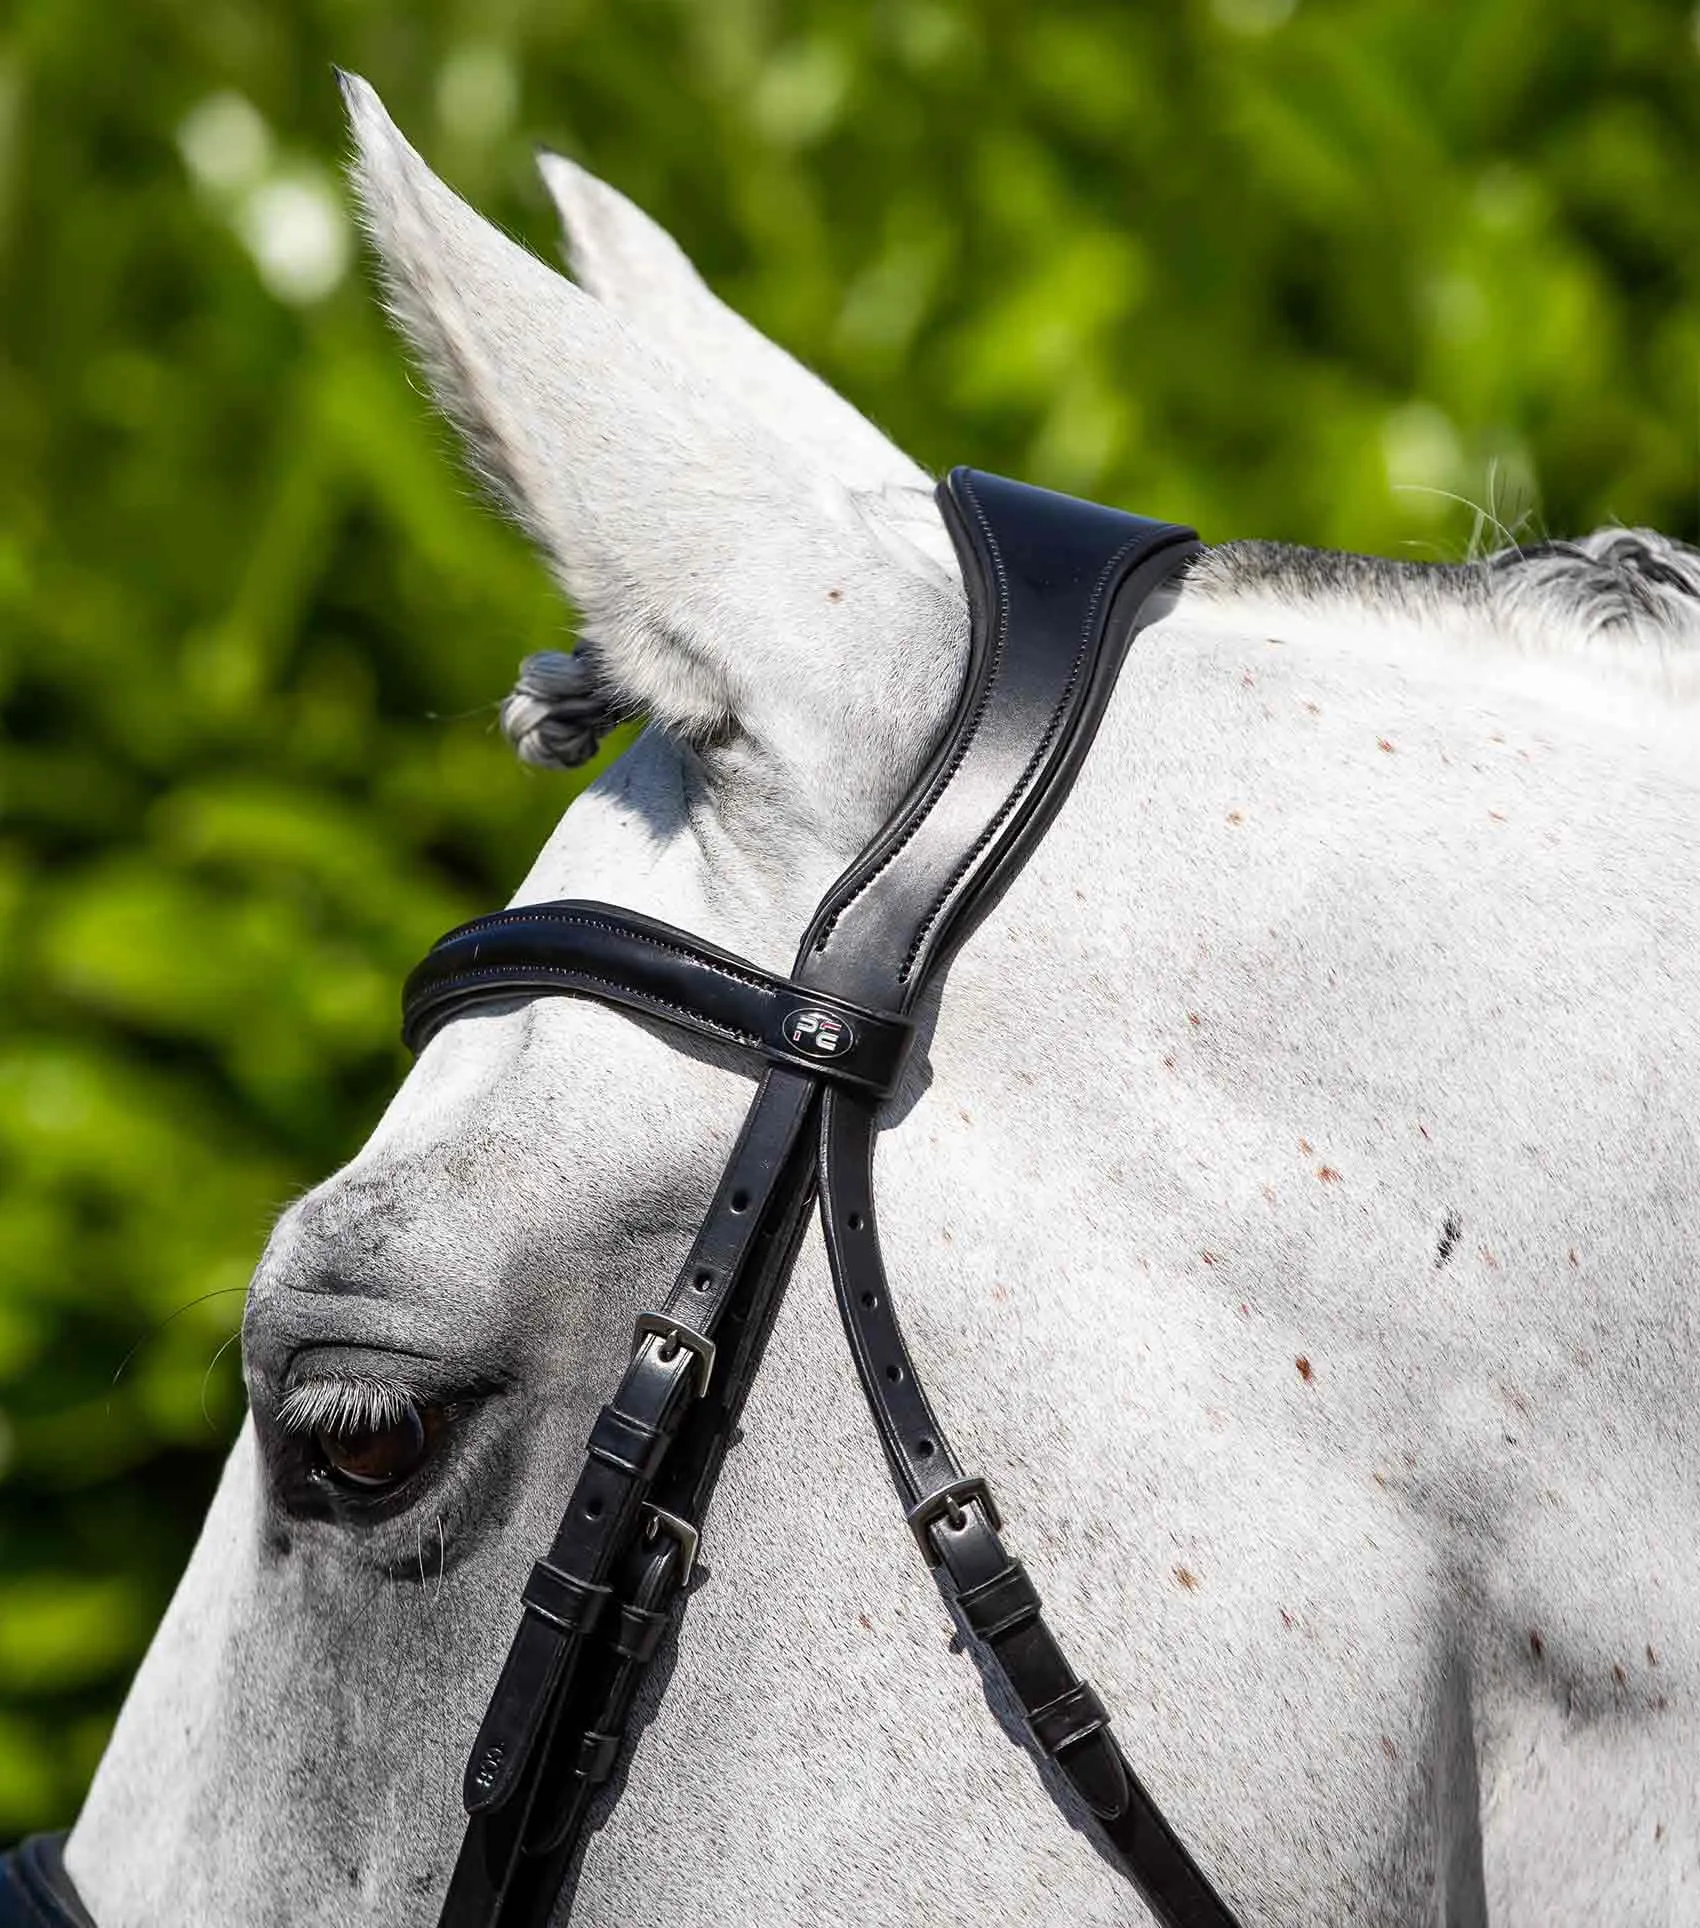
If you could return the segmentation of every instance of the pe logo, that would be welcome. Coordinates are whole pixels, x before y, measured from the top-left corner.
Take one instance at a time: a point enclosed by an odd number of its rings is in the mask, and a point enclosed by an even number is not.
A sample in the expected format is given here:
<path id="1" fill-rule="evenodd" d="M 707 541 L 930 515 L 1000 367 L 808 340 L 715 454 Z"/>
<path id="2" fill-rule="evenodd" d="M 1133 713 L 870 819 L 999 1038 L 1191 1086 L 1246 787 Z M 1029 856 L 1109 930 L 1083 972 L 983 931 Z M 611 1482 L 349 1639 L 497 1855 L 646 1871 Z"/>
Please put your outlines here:
<path id="1" fill-rule="evenodd" d="M 855 1047 L 855 1033 L 848 1021 L 832 1013 L 817 1008 L 804 1008 L 791 1012 L 782 1023 L 782 1035 L 793 1049 L 806 1055 L 824 1059 L 843 1057 Z"/>

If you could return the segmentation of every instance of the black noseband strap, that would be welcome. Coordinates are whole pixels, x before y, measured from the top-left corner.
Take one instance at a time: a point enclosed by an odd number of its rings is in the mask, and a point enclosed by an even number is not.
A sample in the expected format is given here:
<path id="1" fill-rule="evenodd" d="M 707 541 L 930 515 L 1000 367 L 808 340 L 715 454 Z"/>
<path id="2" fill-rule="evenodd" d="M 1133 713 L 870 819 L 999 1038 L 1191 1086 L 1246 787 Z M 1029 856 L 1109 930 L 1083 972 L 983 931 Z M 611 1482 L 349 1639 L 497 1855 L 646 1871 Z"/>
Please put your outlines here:
<path id="1" fill-rule="evenodd" d="M 1166 1928 L 1233 1928 L 1232 1918 L 1132 1772 L 1095 1692 L 1074 1674 L 1044 1620 L 1036 1587 L 1000 1538 L 1002 1521 L 986 1481 L 965 1476 L 923 1391 L 894 1314 L 877 1234 L 871 1170 L 880 1099 L 895 1088 L 909 1040 L 909 1011 L 1042 836 L 1089 747 L 1128 645 L 1148 616 L 1152 597 L 1199 549 L 1193 533 L 959 469 L 939 493 L 971 597 L 971 658 L 950 726 L 903 806 L 818 908 L 787 980 L 660 923 L 595 902 L 524 905 L 451 932 L 410 978 L 405 999 L 405 1037 L 417 1049 L 448 1020 L 480 1005 L 557 992 L 587 995 L 748 1051 L 766 1066 L 731 1162 L 665 1305 L 638 1321 L 630 1368 L 591 1430 L 586 1458 L 554 1539 L 522 1589 L 522 1618 L 467 1765 L 468 1830 L 441 1916 L 442 1928 L 542 1928 L 550 1919 L 596 1795 L 612 1771 L 638 1686 L 693 1564 L 698 1530 L 818 1186 L 826 1243 L 850 1346 L 919 1550 L 1023 1709 L 1035 1750 L 1055 1764 Z"/>

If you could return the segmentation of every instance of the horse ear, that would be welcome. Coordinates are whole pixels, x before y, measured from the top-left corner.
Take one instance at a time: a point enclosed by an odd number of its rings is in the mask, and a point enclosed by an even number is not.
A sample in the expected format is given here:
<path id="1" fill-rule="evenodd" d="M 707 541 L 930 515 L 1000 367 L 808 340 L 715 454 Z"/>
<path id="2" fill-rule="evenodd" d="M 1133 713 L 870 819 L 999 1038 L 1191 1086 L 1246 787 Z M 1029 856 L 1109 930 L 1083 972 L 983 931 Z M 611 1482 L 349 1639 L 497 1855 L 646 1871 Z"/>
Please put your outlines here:
<path id="1" fill-rule="evenodd" d="M 720 301 L 709 289 L 672 236 L 618 191 L 562 155 L 543 151 L 538 166 L 564 223 L 568 265 L 579 286 L 635 325 L 683 365 L 706 371 L 777 434 L 807 446 L 849 487 L 860 490 L 928 487 L 927 475 L 831 387 Z"/>
<path id="2" fill-rule="evenodd" d="M 694 371 L 654 348 L 620 317 L 500 233 L 451 192 L 406 143 L 369 85 L 342 78 L 356 147 L 355 178 L 370 236 L 381 258 L 391 309 L 421 358 L 440 403 L 462 432 L 476 468 L 536 541 L 584 618 L 605 677 L 617 699 L 694 738 L 740 734 L 813 774 L 842 760 L 847 739 L 890 753 L 877 720 L 902 704 L 905 646 L 952 646 L 960 628 L 961 583 L 905 534 L 918 515 L 939 522 L 928 496 L 892 502 L 861 496 Z"/>

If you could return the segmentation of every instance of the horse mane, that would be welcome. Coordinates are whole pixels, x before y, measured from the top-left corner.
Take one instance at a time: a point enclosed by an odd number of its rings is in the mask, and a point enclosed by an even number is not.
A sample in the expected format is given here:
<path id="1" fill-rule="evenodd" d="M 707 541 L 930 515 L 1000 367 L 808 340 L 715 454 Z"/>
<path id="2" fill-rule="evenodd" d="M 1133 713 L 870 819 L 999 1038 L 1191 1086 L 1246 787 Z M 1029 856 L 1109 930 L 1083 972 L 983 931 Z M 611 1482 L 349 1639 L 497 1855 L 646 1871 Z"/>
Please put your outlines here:
<path id="1" fill-rule="evenodd" d="M 1457 631 L 1461 625 L 1492 640 L 1511 641 L 1526 655 L 1581 656 L 1644 687 L 1651 683 L 1675 700 L 1700 698 L 1700 549 L 1652 530 L 1605 527 L 1576 540 L 1516 544 L 1461 562 L 1406 562 L 1257 540 L 1229 542 L 1206 551 L 1189 574 L 1189 588 L 1207 602 L 1250 599 L 1337 611 L 1344 605 L 1371 615 Z"/>

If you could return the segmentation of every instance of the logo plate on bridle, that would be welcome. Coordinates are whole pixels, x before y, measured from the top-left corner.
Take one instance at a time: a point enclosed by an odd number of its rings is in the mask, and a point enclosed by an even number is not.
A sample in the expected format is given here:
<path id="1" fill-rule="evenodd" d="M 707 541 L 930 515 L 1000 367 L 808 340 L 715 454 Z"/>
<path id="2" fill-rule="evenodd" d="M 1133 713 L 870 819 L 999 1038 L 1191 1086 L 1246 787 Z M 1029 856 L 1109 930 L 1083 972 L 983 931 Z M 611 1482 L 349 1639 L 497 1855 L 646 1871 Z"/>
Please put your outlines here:
<path id="1" fill-rule="evenodd" d="M 846 1018 L 819 1008 L 805 1007 L 788 1013 L 782 1024 L 782 1036 L 792 1049 L 810 1057 L 836 1060 L 845 1058 L 854 1050 L 857 1040 L 854 1028 Z"/>

